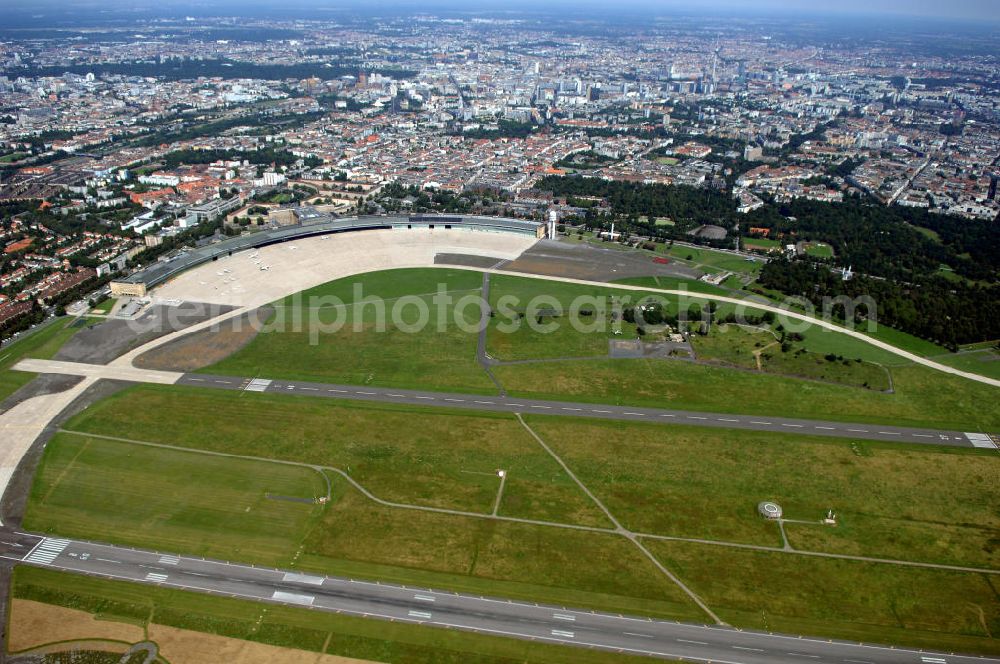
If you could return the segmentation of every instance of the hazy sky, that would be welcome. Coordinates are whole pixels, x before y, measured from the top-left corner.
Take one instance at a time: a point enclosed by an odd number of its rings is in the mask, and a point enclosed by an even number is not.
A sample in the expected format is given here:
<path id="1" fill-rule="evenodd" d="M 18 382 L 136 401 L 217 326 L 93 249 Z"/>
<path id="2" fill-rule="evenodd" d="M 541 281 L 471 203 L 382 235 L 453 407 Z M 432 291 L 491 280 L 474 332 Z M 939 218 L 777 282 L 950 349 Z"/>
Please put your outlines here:
<path id="1" fill-rule="evenodd" d="M 326 10 L 361 6 L 372 11 L 390 7 L 431 11 L 444 8 L 469 11 L 483 10 L 564 8 L 569 12 L 629 10 L 661 11 L 665 13 L 720 13 L 781 15 L 791 17 L 800 14 L 816 15 L 820 14 L 847 15 L 870 14 L 949 18 L 955 20 L 1000 23 L 1000 0 L 616 0 L 610 3 L 605 0 L 169 0 L 166 4 L 161 0 L 0 0 L 0 5 L 23 11 L 45 11 L 72 6 L 102 11 L 129 10 L 156 8 L 161 12 L 173 10 L 182 12 L 188 7 L 199 7 L 201 16 L 216 9 L 232 11 L 241 7 Z"/>
<path id="2" fill-rule="evenodd" d="M 818 2 L 806 0 L 704 0 L 695 3 L 678 0 L 649 1 L 648 6 L 661 5 L 665 7 L 679 8 L 696 6 L 732 10 L 750 11 L 754 10 L 786 12 L 792 14 L 802 11 L 808 12 L 901 14 L 905 15 L 946 17 L 960 19 L 1000 20 L 1000 0 L 831 0 Z"/>

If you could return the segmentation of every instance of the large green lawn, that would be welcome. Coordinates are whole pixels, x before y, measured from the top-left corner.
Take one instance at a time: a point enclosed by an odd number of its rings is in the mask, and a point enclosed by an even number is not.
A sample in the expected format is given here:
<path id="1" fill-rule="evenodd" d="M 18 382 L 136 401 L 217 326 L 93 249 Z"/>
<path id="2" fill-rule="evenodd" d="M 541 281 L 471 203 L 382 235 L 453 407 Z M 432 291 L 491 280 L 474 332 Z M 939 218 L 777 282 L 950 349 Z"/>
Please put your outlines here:
<path id="1" fill-rule="evenodd" d="M 759 370 L 769 373 L 831 382 L 855 387 L 884 391 L 890 388 L 890 376 L 885 368 L 869 361 L 861 361 L 858 357 L 842 356 L 833 349 L 839 345 L 844 353 L 864 344 L 853 339 L 851 344 L 823 344 L 837 333 L 820 333 L 816 327 L 807 337 L 807 341 L 815 347 L 811 340 L 815 335 L 821 347 L 825 345 L 826 354 L 809 350 L 806 342 L 787 342 L 789 349 L 783 350 L 778 333 L 769 327 L 760 328 L 723 324 L 713 326 L 707 335 L 693 335 L 692 344 L 700 361 L 716 362 L 752 370 Z"/>
<path id="2" fill-rule="evenodd" d="M 42 327 L 33 331 L 23 338 L 7 346 L 0 349 L 0 401 L 11 395 L 34 378 L 37 374 L 10 370 L 11 367 L 22 359 L 28 358 L 51 359 L 66 342 L 82 327 L 90 322 L 86 319 L 79 319 L 71 317 L 62 317 L 45 322 Z"/>
<path id="3" fill-rule="evenodd" d="M 611 282 L 657 289 L 688 290 L 699 293 L 733 296 L 730 290 L 700 280 L 675 277 L 655 276 L 653 277 L 635 277 L 622 279 Z"/>
<path id="4" fill-rule="evenodd" d="M 592 360 L 569 363 L 508 365 L 496 367 L 493 372 L 512 395 L 630 405 L 834 420 L 922 426 L 970 431 L 1000 431 L 1000 412 L 994 406 L 997 396 L 996 388 L 917 366 L 905 366 L 892 369 L 895 393 L 887 394 L 856 388 L 669 360 L 644 359 L 640 360 Z"/>
<path id="5" fill-rule="evenodd" d="M 988 349 L 982 349 L 974 352 L 947 355 L 935 357 L 934 360 L 955 368 L 993 378 L 1000 379 L 1000 352 Z"/>
<path id="6" fill-rule="evenodd" d="M 997 598 L 997 579 L 979 574 L 925 569 L 912 569 L 860 562 L 802 557 L 786 553 L 759 552 L 680 542 L 647 541 L 647 546 L 666 564 L 673 569 L 727 622 L 749 628 L 803 635 L 821 634 L 829 637 L 940 650 L 1000 654 L 1000 602 Z"/>
<path id="7" fill-rule="evenodd" d="M 321 510 L 319 505 L 269 498 L 267 494 L 312 500 L 326 495 L 326 483 L 317 472 L 306 468 L 152 448 L 70 434 L 58 434 L 47 446 L 34 482 L 25 519 L 25 528 L 65 536 L 128 542 L 142 547 L 226 558 L 243 558 L 272 563 L 290 560 Z"/>
<path id="8" fill-rule="evenodd" d="M 719 270 L 752 274 L 757 274 L 763 265 L 762 261 L 747 259 L 737 255 L 705 248 L 698 248 L 676 245 L 665 250 L 671 256 L 686 261 L 696 266 L 712 268 Z"/>
<path id="9" fill-rule="evenodd" d="M 319 495 L 321 477 L 312 469 L 202 455 L 184 450 L 167 450 L 64 433 L 50 443 L 33 488 L 26 528 L 181 553 L 196 553 L 250 562 L 542 601 L 695 620 L 700 618 L 698 609 L 627 540 L 611 533 L 576 530 L 379 505 L 332 472 L 333 500 L 326 506 L 268 499 L 265 492 L 308 498 Z M 502 428 L 511 418 L 470 425 L 447 413 L 439 425 L 413 411 L 373 410 L 354 422 L 339 409 L 309 412 L 316 401 L 291 397 L 246 398 L 215 431 L 205 426 L 224 404 L 212 400 L 201 409 L 191 400 L 160 402 L 159 415 L 129 416 L 147 412 L 158 402 L 127 399 L 145 387 L 94 406 L 67 426 L 127 436 L 134 430 L 121 425 L 129 419 L 149 437 L 174 436 L 179 444 L 283 458 L 322 455 L 337 463 L 359 454 L 361 469 L 351 464 L 350 474 L 392 498 L 418 504 L 442 502 L 433 492 L 439 488 L 462 497 L 490 482 L 495 497 L 497 458 L 510 470 L 510 512 L 527 516 L 598 521 L 594 508 L 548 456 L 523 433 L 523 443 L 512 439 Z M 295 421 L 306 440 L 324 428 L 333 432 L 313 443 L 297 438 L 277 443 L 288 432 L 282 421 Z M 187 412 L 188 426 L 171 427 L 176 412 Z M 478 505 L 480 514 L 489 514 L 491 505 Z M 181 390 L 152 391 L 177 396 Z M 399 485 L 393 492 L 388 486 L 394 478 Z M 279 416 L 276 404 L 287 406 Z"/>
<path id="10" fill-rule="evenodd" d="M 396 502 L 482 513 L 491 512 L 499 486 L 498 469 L 508 471 L 500 515 L 608 527 L 607 520 L 509 414 L 415 408 L 280 395 L 244 393 L 161 386 L 141 386 L 103 400 L 68 422 L 66 429 L 193 448 L 341 468 L 379 498 Z M 170 413 L 186 413 L 184 418 L 174 418 Z"/>
<path id="11" fill-rule="evenodd" d="M 326 489 L 315 470 L 108 441 L 64 432 L 50 442 L 34 485 L 26 527 L 61 534 L 349 576 L 685 620 L 703 620 L 697 609 L 627 541 L 618 535 L 378 505 L 333 473 L 333 500 L 326 506 L 265 499 L 265 492 L 301 497 L 319 496 Z M 778 532 L 754 513 L 760 499 L 779 500 L 789 518 L 815 521 L 831 507 L 840 515 L 837 528 L 787 524 L 794 547 L 972 565 L 996 565 L 998 481 L 995 457 L 975 452 L 650 424 L 568 420 L 533 415 L 528 422 L 629 528 L 647 533 L 778 546 Z M 463 506 L 488 514 L 500 466 L 511 472 L 499 514 L 608 525 L 558 467 L 505 415 L 330 402 L 306 397 L 222 392 L 179 387 L 141 386 L 95 404 L 66 424 L 69 429 L 232 453 L 349 467 L 350 475 L 384 499 L 437 506 Z M 801 555 L 775 554 L 775 575 L 802 583 L 824 569 L 833 579 L 784 599 L 782 593 L 764 593 L 759 608 L 747 608 L 745 585 L 766 575 L 755 558 L 720 547 L 702 547 L 697 555 L 652 538 L 647 544 L 733 624 L 818 634 L 982 650 L 982 642 L 960 638 L 953 614 L 965 610 L 957 598 L 975 602 L 981 577 L 851 562 L 832 564 Z M 910 601 L 911 588 L 929 582 L 936 603 L 913 633 L 883 630 L 890 618 L 910 626 L 907 609 L 894 618 L 884 607 Z M 851 618 L 852 583 L 873 584 L 879 601 Z M 948 496 L 926 490 L 933 482 L 949 486 Z"/>
<path id="12" fill-rule="evenodd" d="M 429 306 L 440 283 L 456 298 L 466 294 L 478 295 L 482 276 L 473 271 L 429 269 L 396 270 L 343 279 L 320 286 L 277 302 L 267 330 L 260 333 L 245 347 L 223 361 L 205 368 L 204 372 L 292 379 L 431 389 L 448 389 L 490 394 L 495 388 L 475 359 L 477 334 L 462 330 L 454 321 L 455 308 L 444 307 L 447 325 L 438 330 L 436 309 L 432 307 L 428 325 L 414 331 L 407 328 L 418 321 L 418 313 L 412 305 L 402 308 L 403 325 L 393 325 L 391 314 L 394 306 L 402 306 L 404 295 L 416 295 Z M 377 306 L 369 303 L 359 308 L 338 306 L 334 298 L 347 305 L 362 301 L 369 296 L 383 298 L 386 314 L 384 327 L 379 327 Z M 479 307 L 470 306 L 459 314 L 468 324 L 478 323 Z M 355 300 L 355 284 L 362 284 L 362 300 Z M 326 328 L 314 327 L 316 334 L 309 332 L 311 318 Z M 334 330 L 338 319 L 343 325 Z"/>
<path id="13" fill-rule="evenodd" d="M 419 664 L 512 664 L 516 663 L 595 664 L 640 661 L 617 653 L 607 653 L 528 641 L 341 615 L 215 596 L 120 581 L 112 581 L 46 569 L 19 566 L 15 571 L 12 586 L 12 596 L 89 612 L 100 619 L 144 625 L 151 623 L 292 648 L 377 662 Z"/>
<path id="14" fill-rule="evenodd" d="M 932 446 L 900 445 L 760 432 L 530 416 L 529 423 L 629 529 L 652 534 L 780 546 L 777 527 L 757 516 L 757 503 L 773 499 L 783 506 L 786 518 L 813 522 L 817 525 L 790 523 L 785 526 L 792 544 L 800 549 L 977 567 L 1000 568 L 1000 467 L 1000 458 L 995 453 Z M 818 524 L 830 508 L 839 516 L 836 528 Z M 928 491 L 927 486 L 947 486 L 948 491 Z"/>
<path id="15" fill-rule="evenodd" d="M 600 314 L 600 303 L 607 305 L 610 296 L 626 297 L 636 303 L 645 293 L 598 285 L 590 286 L 495 274 L 491 279 L 490 302 L 499 315 L 490 321 L 486 351 L 494 358 L 506 360 L 594 357 L 587 361 L 499 366 L 493 371 L 507 390 L 516 394 L 580 400 L 851 421 L 882 422 L 992 431 L 1000 427 L 1000 415 L 988 406 L 995 398 L 996 389 L 915 366 L 898 356 L 850 337 L 814 326 L 788 328 L 805 334 L 799 346 L 813 354 L 807 366 L 786 366 L 792 359 L 776 356 L 771 361 L 777 372 L 826 379 L 835 368 L 835 381 L 850 369 L 846 382 L 860 387 L 831 385 L 778 375 L 754 375 L 724 367 L 700 366 L 666 360 L 621 360 L 595 359 L 607 356 L 610 314 Z M 475 359 L 476 335 L 453 324 L 453 309 L 444 309 L 449 323 L 439 332 L 433 319 L 427 329 L 414 333 L 389 325 L 385 332 L 374 331 L 375 308 L 369 304 L 362 312 L 346 313 L 347 324 L 337 332 L 318 335 L 313 344 L 307 329 L 260 333 L 248 346 L 204 372 L 495 394 L 495 387 Z M 333 282 L 278 302 L 275 317 L 284 316 L 291 328 L 296 315 L 329 323 L 345 310 L 327 304 L 309 310 L 309 296 L 335 296 L 346 302 L 353 301 L 355 283 L 363 283 L 364 293 L 390 298 L 387 308 L 405 294 L 417 294 L 427 302 L 442 283 L 456 297 L 479 294 L 482 274 L 462 270 L 424 269 L 387 271 Z M 567 318 L 543 318 L 543 324 L 557 323 L 555 333 L 536 332 L 524 320 L 515 333 L 500 333 L 499 326 L 506 318 L 498 304 L 513 295 L 518 302 L 508 307 L 525 314 L 527 302 L 541 295 L 567 309 L 575 297 L 586 296 L 597 314 L 580 321 L 606 323 L 603 329 L 582 334 L 571 327 Z M 927 354 L 938 347 L 880 326 L 875 335 Z M 895 394 L 874 394 L 860 385 L 883 389 L 888 387 L 884 371 L 868 363 L 883 364 L 891 369 Z M 833 367 L 818 359 L 829 354 L 866 363 Z M 470 306 L 462 314 L 467 323 L 478 317 L 478 307 Z M 720 304 L 715 316 L 724 317 L 735 305 Z M 634 337 L 634 327 L 624 323 L 622 338 Z M 666 297 L 667 309 L 677 310 L 677 297 Z M 690 300 L 697 305 L 704 304 L 695 293 Z M 352 322 L 359 321 L 362 330 L 355 333 Z"/>

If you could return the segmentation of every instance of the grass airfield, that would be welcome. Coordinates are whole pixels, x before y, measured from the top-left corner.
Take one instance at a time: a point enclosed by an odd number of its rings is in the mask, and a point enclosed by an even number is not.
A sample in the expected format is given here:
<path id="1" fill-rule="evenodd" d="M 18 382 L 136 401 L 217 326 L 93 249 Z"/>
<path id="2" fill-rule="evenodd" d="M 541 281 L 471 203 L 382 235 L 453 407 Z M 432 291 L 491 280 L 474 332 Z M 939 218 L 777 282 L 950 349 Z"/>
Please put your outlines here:
<path id="1" fill-rule="evenodd" d="M 631 543 L 516 418 L 506 415 L 149 385 L 131 388 L 96 404 L 67 422 L 49 444 L 37 473 L 24 526 L 28 529 L 188 554 L 702 623 L 706 616 Z M 638 540 L 728 622 L 739 627 L 982 653 L 1000 653 L 1000 578 L 995 574 L 817 556 L 832 554 L 998 570 L 1000 560 L 1000 460 L 995 453 L 738 431 L 531 416 L 524 421 Z M 491 320 L 485 347 L 493 358 L 541 360 L 492 367 L 509 394 L 709 410 L 998 430 L 994 388 L 924 369 L 840 335 L 808 329 L 800 346 L 810 354 L 832 353 L 880 365 L 892 373 L 894 393 L 752 369 L 739 363 L 758 347 L 739 334 L 706 337 L 725 365 L 711 366 L 668 359 L 611 360 L 603 356 L 612 333 L 539 335 L 526 330 L 501 338 Z M 497 390 L 476 359 L 477 334 L 466 332 L 372 332 L 371 309 L 343 329 L 309 344 L 308 332 L 265 333 L 205 372 L 486 393 Z M 276 644 L 300 634 L 310 649 L 390 661 L 499 661 L 523 653 L 505 640 L 463 635 L 436 649 L 416 630 L 361 626 L 352 620 L 319 623 L 298 611 L 271 609 L 275 626 L 258 632 L 247 627 L 261 610 L 233 603 L 226 618 L 211 618 L 203 597 L 169 590 L 141 601 L 132 586 L 19 569 L 15 594 L 65 604 L 190 616 L 205 632 L 245 634 Z M 441 282 L 453 296 L 480 293 L 482 274 L 473 271 L 431 269 L 375 273 L 364 277 L 365 293 L 393 300 L 411 295 L 428 301 Z M 490 303 L 505 295 L 547 294 L 564 305 L 581 293 L 605 299 L 615 290 L 497 275 L 491 279 Z M 314 315 L 327 324 L 339 314 L 331 304 L 303 310 L 309 295 L 353 302 L 355 278 L 332 282 L 275 303 L 275 315 Z M 760 500 L 777 500 L 785 509 L 784 532 L 755 513 Z M 602 655 L 569 653 L 567 661 L 611 661 Z M 829 508 L 839 514 L 836 527 L 818 523 Z M 554 647 L 540 661 L 559 661 L 565 651 Z M 575 354 L 596 359 L 560 361 Z"/>

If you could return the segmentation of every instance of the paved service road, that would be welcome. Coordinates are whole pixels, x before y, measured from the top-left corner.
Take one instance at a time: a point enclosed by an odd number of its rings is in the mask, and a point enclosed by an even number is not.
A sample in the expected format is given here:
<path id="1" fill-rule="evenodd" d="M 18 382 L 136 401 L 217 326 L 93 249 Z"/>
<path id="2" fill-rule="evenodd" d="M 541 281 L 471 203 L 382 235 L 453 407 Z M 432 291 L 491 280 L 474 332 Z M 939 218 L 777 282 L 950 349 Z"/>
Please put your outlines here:
<path id="1" fill-rule="evenodd" d="M 991 448 L 997 449 L 996 440 L 985 434 L 878 425 L 700 412 L 528 399 L 506 396 L 472 395 L 282 380 L 256 379 L 200 374 L 184 374 L 176 384 L 223 389 L 304 395 L 308 396 L 483 410 L 637 421 L 803 434 L 909 443 Z"/>
<path id="2" fill-rule="evenodd" d="M 684 624 L 439 591 L 243 565 L 8 531 L 0 531 L 0 557 L 8 560 L 98 576 L 355 615 L 622 652 L 727 664 L 763 664 L 816 662 L 820 664 L 1000 664 L 1000 659 L 950 655 L 737 630 L 732 628 Z"/>

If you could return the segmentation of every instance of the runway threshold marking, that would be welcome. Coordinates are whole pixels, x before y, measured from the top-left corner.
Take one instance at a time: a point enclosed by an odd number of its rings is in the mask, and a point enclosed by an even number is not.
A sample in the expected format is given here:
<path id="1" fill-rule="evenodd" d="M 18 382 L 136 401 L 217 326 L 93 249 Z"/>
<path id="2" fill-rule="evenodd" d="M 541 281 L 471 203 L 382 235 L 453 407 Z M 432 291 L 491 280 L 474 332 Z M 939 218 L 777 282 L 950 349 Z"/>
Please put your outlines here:
<path id="1" fill-rule="evenodd" d="M 180 563 L 180 558 L 176 556 L 170 555 L 161 555 L 158 561 L 160 564 L 171 565 L 176 565 Z"/>
<path id="2" fill-rule="evenodd" d="M 271 385 L 272 381 L 267 379 L 263 379 L 255 378 L 248 383 L 244 390 L 250 392 L 263 392 Z"/>
<path id="3" fill-rule="evenodd" d="M 974 446 L 972 447 L 991 449 L 997 449 L 997 445 L 988 434 L 967 432 L 964 435 L 969 442 Z"/>
<path id="4" fill-rule="evenodd" d="M 168 576 L 167 574 L 150 572 L 145 575 L 145 580 L 157 583 L 161 583 L 167 580 Z"/>
<path id="5" fill-rule="evenodd" d="M 551 632 L 552 635 L 567 638 L 575 638 L 575 633 L 571 631 L 553 629 Z"/>
<path id="6" fill-rule="evenodd" d="M 283 579 L 284 582 L 288 582 L 299 583 L 318 586 L 323 584 L 325 579 L 322 577 L 314 576 L 298 573 L 289 572 L 284 574 Z"/>
<path id="7" fill-rule="evenodd" d="M 427 620 L 431 619 L 432 615 L 430 612 L 426 612 L 413 610 L 408 611 L 408 616 L 410 617 Z"/>
<path id="8" fill-rule="evenodd" d="M 415 595 L 414 598 L 415 600 L 427 602 L 435 602 L 436 598 L 432 596 L 426 595 Z"/>
<path id="9" fill-rule="evenodd" d="M 575 616 L 566 614 L 561 614 L 557 613 L 552 615 L 554 619 L 572 622 L 576 620 Z"/>
<path id="10" fill-rule="evenodd" d="M 313 604 L 315 599 L 314 596 L 296 593 L 291 593 L 277 590 L 273 592 L 272 599 L 283 602 L 304 605 L 308 606 Z"/>
<path id="11" fill-rule="evenodd" d="M 70 544 L 70 540 L 61 539 L 45 538 L 39 544 L 35 546 L 23 560 L 31 563 L 48 565 L 52 563 L 65 549 Z"/>
<path id="12" fill-rule="evenodd" d="M 934 657 L 922 656 L 920 661 L 930 664 L 947 664 L 946 658 Z"/>

